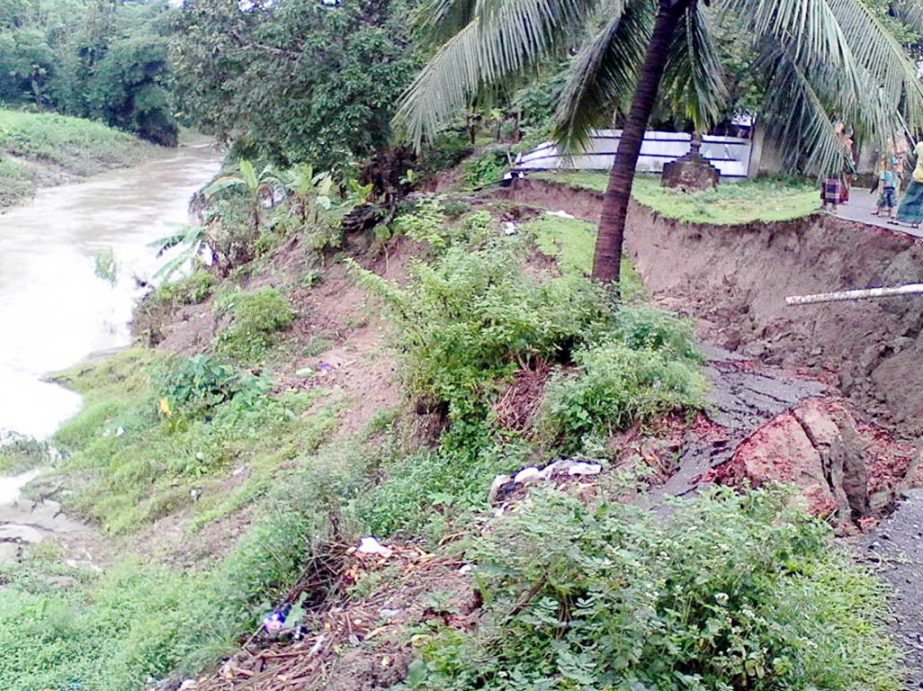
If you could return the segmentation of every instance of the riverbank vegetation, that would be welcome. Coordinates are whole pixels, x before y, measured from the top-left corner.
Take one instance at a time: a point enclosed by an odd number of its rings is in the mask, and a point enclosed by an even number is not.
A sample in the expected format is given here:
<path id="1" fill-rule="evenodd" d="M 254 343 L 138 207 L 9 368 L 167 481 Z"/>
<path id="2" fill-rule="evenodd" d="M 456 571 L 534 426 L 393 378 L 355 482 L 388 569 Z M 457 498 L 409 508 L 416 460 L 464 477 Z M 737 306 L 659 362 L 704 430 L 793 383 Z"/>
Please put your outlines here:
<path id="1" fill-rule="evenodd" d="M 171 11 L 167 2 L 151 2 L 99 0 L 84 2 L 73 0 L 8 0 L 0 5 L 0 102 L 16 108 L 54 111 L 72 116 L 96 120 L 133 133 L 158 144 L 173 146 L 177 144 L 178 126 L 173 110 L 167 49 L 171 20 Z"/>
<path id="2" fill-rule="evenodd" d="M 621 464 L 609 440 L 630 428 L 656 428 L 666 416 L 687 419 L 703 406 L 704 381 L 691 325 L 648 304 L 640 284 L 629 303 L 615 308 L 587 276 L 593 228 L 575 220 L 524 209 L 507 234 L 510 207 L 485 196 L 426 196 L 402 202 L 387 232 L 343 230 L 362 203 L 335 210 L 349 192 L 332 190 L 331 215 L 305 215 L 294 191 L 269 210 L 254 233 L 247 191 L 227 186 L 208 198 L 204 218 L 238 227 L 251 245 L 224 276 L 203 266 L 152 293 L 138 314 L 152 347 L 131 350 L 58 376 L 85 397 L 84 409 L 55 435 L 63 459 L 30 490 L 35 497 L 52 491 L 67 511 L 98 526 L 109 546 L 100 574 L 84 556 L 69 567 L 67 546 L 41 545 L 20 564 L 0 568 L 0 617 L 22 623 L 0 635 L 0 669 L 17 688 L 125 690 L 201 673 L 260 628 L 264 615 L 282 606 L 312 631 L 334 602 L 348 608 L 381 589 L 411 587 L 400 569 L 344 576 L 350 547 L 369 534 L 391 547 L 477 565 L 477 581 L 450 570 L 451 587 L 474 588 L 485 604 L 470 628 L 435 622 L 397 628 L 384 649 L 404 651 L 393 683 L 403 688 L 506 688 L 504 678 L 530 685 L 634 683 L 704 690 L 731 678 L 751 688 L 850 687 L 875 671 L 875 689 L 899 689 L 897 655 L 879 629 L 884 610 L 882 589 L 835 546 L 828 527 L 794 507 L 785 490 L 712 494 L 688 503 L 663 523 L 628 505 L 649 487 L 650 466 Z M 592 485 L 538 489 L 498 519 L 488 499 L 494 476 L 557 458 L 591 459 L 606 470 Z M 457 611 L 435 588 L 421 594 L 435 611 Z M 365 677 L 356 670 L 346 683 L 362 688 Z"/>
<path id="3" fill-rule="evenodd" d="M 347 4 L 197 0 L 179 8 L 171 44 L 177 100 L 185 118 L 233 143 L 223 173 L 192 200 L 194 224 L 159 242 L 159 249 L 184 248 L 134 314 L 135 348 L 57 374 L 57 381 L 83 394 L 84 406 L 53 438 L 60 455 L 27 492 L 36 500 L 50 497 L 95 528 L 93 538 L 47 540 L 0 573 L 0 634 L 0 677 L 19 691 L 170 689 L 189 679 L 197 691 L 216 691 L 234 683 L 299 684 L 304 688 L 489 689 L 867 689 L 895 691 L 901 687 L 900 654 L 884 631 L 888 595 L 867 569 L 851 561 L 826 522 L 809 514 L 790 487 L 712 489 L 671 504 L 663 486 L 677 471 L 685 439 L 724 448 L 706 415 L 708 386 L 693 323 L 653 304 L 630 260 L 622 256 L 620 295 L 592 280 L 596 227 L 563 213 L 519 206 L 479 188 L 497 178 L 513 148 L 548 136 L 571 58 L 540 64 L 534 84 L 506 83 L 414 150 L 394 146 L 396 101 L 436 46 L 415 40 L 408 18 L 417 5 L 400 1 Z M 681 221 L 760 222 L 811 213 L 818 203 L 813 185 L 760 180 L 690 196 L 638 180 L 637 200 Z M 0 139 L 21 148 L 6 160 L 19 167 L 31 156 L 57 162 L 70 141 L 116 156 L 127 136 L 60 116 L 11 113 Z M 92 2 L 92 22 L 121 28 L 92 60 L 101 72 L 125 31 L 119 12 L 141 12 L 140 3 Z M 45 82 L 32 75 L 19 98 L 46 106 Z M 572 173 L 554 179 L 598 190 L 600 177 Z M 469 21 L 468 8 L 443 6 L 441 17 Z M 301 665 L 296 672 L 277 673 L 279 664 Z M 685 122 L 687 111 L 663 114 Z"/>
<path id="4" fill-rule="evenodd" d="M 0 209 L 29 199 L 40 186 L 55 184 L 101 172 L 108 169 L 128 166 L 142 161 L 150 152 L 148 146 L 128 134 L 91 121 L 48 113 L 32 113 L 0 109 Z"/>

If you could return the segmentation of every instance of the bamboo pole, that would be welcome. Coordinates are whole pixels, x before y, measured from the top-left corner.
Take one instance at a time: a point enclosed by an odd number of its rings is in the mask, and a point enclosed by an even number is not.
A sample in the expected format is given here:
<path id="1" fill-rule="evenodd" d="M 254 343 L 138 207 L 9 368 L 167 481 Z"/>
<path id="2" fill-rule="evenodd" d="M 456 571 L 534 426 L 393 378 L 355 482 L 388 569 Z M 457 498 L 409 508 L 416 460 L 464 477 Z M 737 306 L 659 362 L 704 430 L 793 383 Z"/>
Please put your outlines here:
<path id="1" fill-rule="evenodd" d="M 874 288 L 823 293 L 799 296 L 791 296 L 786 298 L 786 304 L 791 306 L 832 302 L 839 301 L 852 301 L 866 299 L 874 299 L 906 295 L 923 294 L 923 284 L 908 284 L 903 286 Z"/>

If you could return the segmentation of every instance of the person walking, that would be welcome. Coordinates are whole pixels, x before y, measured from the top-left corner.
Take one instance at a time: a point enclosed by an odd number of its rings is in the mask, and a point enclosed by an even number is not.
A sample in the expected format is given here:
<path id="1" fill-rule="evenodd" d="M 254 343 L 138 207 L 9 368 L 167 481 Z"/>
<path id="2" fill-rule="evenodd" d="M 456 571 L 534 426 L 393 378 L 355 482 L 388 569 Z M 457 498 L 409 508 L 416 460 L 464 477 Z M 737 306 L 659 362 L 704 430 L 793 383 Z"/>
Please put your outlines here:
<path id="1" fill-rule="evenodd" d="M 883 159 L 882 168 L 878 178 L 879 196 L 875 210 L 872 215 L 877 216 L 886 215 L 889 219 L 893 218 L 894 210 L 896 206 L 899 180 L 896 170 L 896 161 L 894 157 L 887 156 Z"/>
<path id="2" fill-rule="evenodd" d="M 916 165 L 912 175 L 912 179 L 899 206 L 896 220 L 900 223 L 908 224 L 913 228 L 918 228 L 923 219 L 923 140 L 916 144 L 913 152 L 916 157 Z"/>

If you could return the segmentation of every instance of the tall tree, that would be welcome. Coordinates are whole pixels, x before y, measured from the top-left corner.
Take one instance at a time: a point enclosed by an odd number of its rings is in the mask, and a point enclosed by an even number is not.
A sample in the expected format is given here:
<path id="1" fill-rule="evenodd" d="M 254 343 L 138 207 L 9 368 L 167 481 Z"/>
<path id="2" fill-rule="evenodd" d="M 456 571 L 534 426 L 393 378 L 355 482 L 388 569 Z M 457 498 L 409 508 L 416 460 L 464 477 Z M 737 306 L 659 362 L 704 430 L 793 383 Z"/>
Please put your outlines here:
<path id="1" fill-rule="evenodd" d="M 773 136 L 783 145 L 789 161 L 821 175 L 841 170 L 848 164 L 835 132 L 835 121 L 844 119 L 856 128 L 858 134 L 884 142 L 898 132 L 923 129 L 923 92 L 916 68 L 878 10 L 863 0 L 550 0 L 433 0 L 424 14 L 423 29 L 440 46 L 406 93 L 396 119 L 417 146 L 454 118 L 472 98 L 552 55 L 586 43 L 574 61 L 556 117 L 556 140 L 573 151 L 586 141 L 592 127 L 623 119 L 623 133 L 604 198 L 592 276 L 617 290 L 626 219 L 640 147 L 654 106 L 662 98 L 672 103 L 701 130 L 715 122 L 728 95 L 713 26 L 716 13 L 732 18 L 759 58 L 752 65 L 766 94 L 759 109 Z M 896 15 L 910 18 L 923 7 L 921 0 L 901 0 L 888 9 Z"/>
<path id="2" fill-rule="evenodd" d="M 340 3 L 296 0 L 266 0 L 243 3 L 232 0 L 187 0 L 181 10 L 180 29 L 173 43 L 173 56 L 184 114 L 206 130 L 235 140 L 243 156 L 267 157 L 281 163 L 310 162 L 322 170 L 344 165 L 352 158 L 363 158 L 388 145 L 393 105 L 418 68 L 409 39 L 408 0 L 359 0 Z"/>

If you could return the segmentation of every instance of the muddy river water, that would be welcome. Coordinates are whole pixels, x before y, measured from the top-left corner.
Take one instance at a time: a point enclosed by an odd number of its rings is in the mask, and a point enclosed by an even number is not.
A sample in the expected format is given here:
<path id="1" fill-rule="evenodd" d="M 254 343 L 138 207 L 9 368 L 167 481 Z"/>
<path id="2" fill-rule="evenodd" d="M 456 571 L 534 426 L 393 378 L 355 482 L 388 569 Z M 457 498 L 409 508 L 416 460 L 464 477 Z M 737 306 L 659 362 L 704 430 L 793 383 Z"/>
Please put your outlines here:
<path id="1" fill-rule="evenodd" d="M 221 154 L 213 145 L 205 143 L 172 150 L 154 150 L 149 160 L 133 168 L 113 171 L 80 182 L 40 190 L 32 202 L 0 214 L 0 434 L 14 432 L 39 438 L 49 437 L 60 423 L 79 410 L 80 397 L 42 379 L 47 374 L 73 365 L 92 353 L 130 344 L 129 322 L 133 305 L 141 293 L 136 278 L 149 279 L 163 262 L 148 244 L 170 233 L 186 221 L 189 197 L 218 171 Z M 115 263 L 115 279 L 113 283 L 97 276 L 96 257 L 111 253 Z M 21 478 L 0 478 L 0 504 L 9 501 L 9 490 L 22 482 Z"/>

